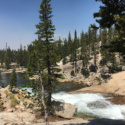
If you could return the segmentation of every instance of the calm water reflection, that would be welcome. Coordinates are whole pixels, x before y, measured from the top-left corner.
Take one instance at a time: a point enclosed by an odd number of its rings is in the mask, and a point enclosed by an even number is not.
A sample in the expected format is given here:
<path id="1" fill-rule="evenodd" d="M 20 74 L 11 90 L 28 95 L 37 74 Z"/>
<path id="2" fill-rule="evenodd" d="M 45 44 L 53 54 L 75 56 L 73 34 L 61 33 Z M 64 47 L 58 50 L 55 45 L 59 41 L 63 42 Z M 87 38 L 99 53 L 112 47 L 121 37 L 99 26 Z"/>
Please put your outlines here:
<path id="1" fill-rule="evenodd" d="M 58 92 L 63 91 L 67 92 L 79 89 L 87 86 L 84 86 L 86 85 L 80 84 L 70 82 L 68 83 L 59 83 L 59 84 L 55 86 L 55 92 Z M 23 75 L 24 77 L 25 73 L 17 73 L 17 87 L 20 88 L 22 84 L 23 85 L 24 85 L 30 81 L 28 80 L 23 78 Z M 10 81 L 9 81 L 11 74 L 5 73 L 3 71 L 2 76 L 2 80 L 0 81 L 0 85 L 1 87 L 3 83 L 4 87 L 7 87 L 5 86 L 9 85 Z"/>
<path id="2" fill-rule="evenodd" d="M 23 75 L 26 75 L 23 73 L 17 73 L 17 87 L 21 87 L 19 86 L 24 85 L 30 81 L 28 80 L 23 78 Z M 3 84 L 5 88 L 8 84 L 9 86 L 10 80 L 9 82 L 10 76 L 12 74 L 4 73 L 3 71 L 2 76 L 2 80 L 0 82 L 0 86 Z"/>

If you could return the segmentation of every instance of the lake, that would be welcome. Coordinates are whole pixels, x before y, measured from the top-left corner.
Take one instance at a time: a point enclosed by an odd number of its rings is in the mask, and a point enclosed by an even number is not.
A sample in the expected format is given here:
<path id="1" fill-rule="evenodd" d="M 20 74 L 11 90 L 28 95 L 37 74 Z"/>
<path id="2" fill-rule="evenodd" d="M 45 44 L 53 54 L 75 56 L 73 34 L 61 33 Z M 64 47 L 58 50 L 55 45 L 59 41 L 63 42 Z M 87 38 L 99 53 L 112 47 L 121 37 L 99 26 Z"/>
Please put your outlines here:
<path id="1" fill-rule="evenodd" d="M 23 76 L 26 74 L 22 73 L 16 73 L 17 75 L 17 87 L 21 87 L 19 86 L 24 85 L 30 81 L 28 79 L 24 79 Z M 0 81 L 0 85 L 2 85 L 3 84 L 5 88 L 8 84 L 9 86 L 10 81 L 9 81 L 11 74 L 2 72 L 2 80 Z"/>
<path id="2" fill-rule="evenodd" d="M 66 92 L 76 90 L 84 87 L 84 85 L 82 84 L 68 83 L 59 83 L 56 87 L 56 89 L 55 87 L 56 92 L 65 91 Z M 22 77 L 26 74 L 24 73 L 16 73 L 17 75 L 17 87 L 20 88 L 22 84 L 23 85 L 24 85 L 28 83 L 29 82 L 31 81 L 27 79 L 25 79 Z M 2 80 L 0 81 L 0 85 L 1 87 L 3 83 L 4 85 L 5 88 L 8 84 L 9 86 L 10 81 L 9 81 L 11 74 L 2 72 Z"/>

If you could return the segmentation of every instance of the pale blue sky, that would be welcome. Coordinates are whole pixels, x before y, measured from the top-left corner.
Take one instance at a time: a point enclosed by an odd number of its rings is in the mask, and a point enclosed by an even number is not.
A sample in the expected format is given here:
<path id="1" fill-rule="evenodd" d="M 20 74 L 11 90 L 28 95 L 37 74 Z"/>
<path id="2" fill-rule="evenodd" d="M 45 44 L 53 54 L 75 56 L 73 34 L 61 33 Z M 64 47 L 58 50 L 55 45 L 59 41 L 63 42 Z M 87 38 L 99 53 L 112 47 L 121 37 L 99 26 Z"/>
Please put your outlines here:
<path id="1" fill-rule="evenodd" d="M 39 23 L 39 15 L 38 11 L 40 10 L 40 5 L 42 1 L 43 0 L 0 0 L 0 49 L 6 48 L 5 47 L 7 42 L 9 46 L 13 49 L 15 49 L 19 48 L 20 44 L 27 46 L 27 44 L 30 44 L 33 40 L 37 39 L 37 35 L 33 34 L 37 31 L 35 25 Z M 88 26 L 91 24 L 95 23 L 95 19 L 93 18 L 93 14 L 94 12 L 98 12 L 100 4 L 102 3 L 98 2 L 95 2 L 95 0 L 52 0 L 51 3 L 53 9 L 53 13 L 51 13 L 55 16 L 52 18 L 53 24 L 54 24 L 56 28 L 55 35 L 55 41 L 60 35 L 62 40 L 63 39 L 68 36 L 70 30 L 71 34 L 73 38 L 74 30 L 76 29 L 79 37 L 82 30 L 85 32 L 88 30 Z"/>

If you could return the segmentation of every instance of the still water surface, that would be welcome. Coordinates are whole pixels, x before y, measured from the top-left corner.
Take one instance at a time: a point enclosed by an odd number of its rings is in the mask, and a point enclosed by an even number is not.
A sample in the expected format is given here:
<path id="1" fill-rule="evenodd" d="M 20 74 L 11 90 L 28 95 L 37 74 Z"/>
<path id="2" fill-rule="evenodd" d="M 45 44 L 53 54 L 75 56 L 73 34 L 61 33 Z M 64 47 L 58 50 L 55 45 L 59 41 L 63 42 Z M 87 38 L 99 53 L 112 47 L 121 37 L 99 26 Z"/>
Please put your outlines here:
<path id="1" fill-rule="evenodd" d="M 59 83 L 56 87 L 56 89 L 55 87 L 56 92 L 65 91 L 66 92 L 76 90 L 81 88 L 85 86 L 81 84 L 69 83 Z M 17 73 L 17 87 L 19 88 L 22 86 L 20 85 L 25 85 L 29 82 L 31 81 L 27 79 L 25 79 L 22 77 L 26 74 L 24 73 Z M 0 86 L 3 84 L 5 88 L 8 84 L 9 86 L 10 81 L 9 81 L 11 74 L 6 73 L 2 72 L 2 80 L 0 82 Z"/>
<path id="2" fill-rule="evenodd" d="M 26 74 L 22 73 L 17 73 L 17 87 L 21 87 L 19 86 L 24 85 L 30 81 L 28 80 L 23 78 L 23 76 Z M 6 73 L 2 72 L 2 80 L 0 81 L 0 85 L 2 85 L 3 84 L 5 88 L 8 84 L 9 86 L 10 81 L 9 81 L 11 74 Z"/>

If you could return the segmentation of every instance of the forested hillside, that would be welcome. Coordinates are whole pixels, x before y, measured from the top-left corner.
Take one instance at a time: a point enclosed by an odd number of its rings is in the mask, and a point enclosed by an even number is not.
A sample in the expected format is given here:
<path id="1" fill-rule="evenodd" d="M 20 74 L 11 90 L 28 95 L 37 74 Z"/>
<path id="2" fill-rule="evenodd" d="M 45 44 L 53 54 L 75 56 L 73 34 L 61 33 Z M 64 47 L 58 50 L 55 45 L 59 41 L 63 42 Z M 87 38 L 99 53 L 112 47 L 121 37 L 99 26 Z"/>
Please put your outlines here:
<path id="1" fill-rule="evenodd" d="M 81 35 L 78 35 L 76 29 L 74 32 L 74 36 L 71 36 L 71 33 L 67 34 L 67 38 L 63 39 L 63 40 L 60 38 L 52 43 L 55 47 L 54 52 L 58 54 L 58 59 L 63 64 L 60 64 L 63 76 L 66 79 L 60 81 L 72 81 L 76 82 L 80 81 L 85 82 L 84 78 L 87 81 L 93 81 L 95 78 L 97 82 L 98 80 L 98 84 L 103 81 L 106 81 L 107 78 L 109 78 L 109 74 L 118 72 L 124 70 L 124 59 L 120 53 L 116 52 L 112 52 L 110 48 L 109 47 L 111 43 L 119 37 L 119 34 L 115 27 L 113 26 L 109 28 L 97 29 L 94 23 L 95 28 L 91 25 L 88 29 L 88 32 L 81 31 Z M 31 62 L 30 58 L 34 55 L 35 44 L 31 44 L 27 46 L 27 49 L 21 45 L 19 49 L 17 50 L 11 50 L 11 48 L 7 46 L 5 50 L 0 50 L 0 55 L 1 55 L 0 59 L 1 63 L 1 67 L 4 66 L 8 69 L 11 68 L 10 65 L 12 62 L 17 63 L 17 66 L 22 66 L 27 68 L 29 63 L 30 62 Z M 94 78 L 89 78 L 92 77 L 92 74 L 94 74 Z M 79 80 L 74 81 L 74 78 Z M 67 71 L 66 69 L 67 66 Z"/>

